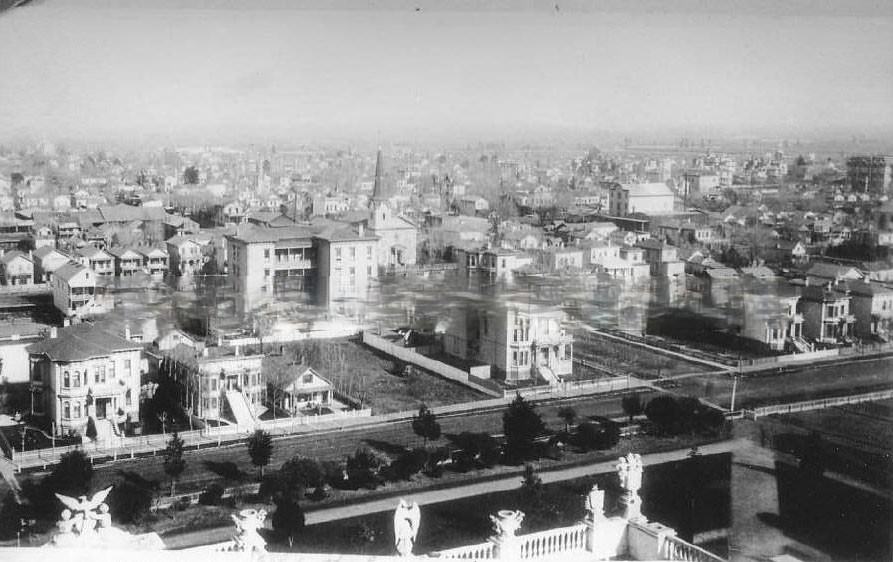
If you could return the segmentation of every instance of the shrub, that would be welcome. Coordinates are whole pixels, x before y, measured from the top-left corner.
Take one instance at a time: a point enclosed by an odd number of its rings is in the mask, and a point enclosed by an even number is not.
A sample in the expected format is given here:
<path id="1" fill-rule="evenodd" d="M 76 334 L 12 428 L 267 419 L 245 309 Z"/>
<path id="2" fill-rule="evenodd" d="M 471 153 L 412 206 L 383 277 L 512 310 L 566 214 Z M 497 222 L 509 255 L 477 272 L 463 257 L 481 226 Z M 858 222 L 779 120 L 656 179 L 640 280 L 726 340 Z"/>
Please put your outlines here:
<path id="1" fill-rule="evenodd" d="M 108 499 L 109 509 L 114 521 L 122 523 L 139 523 L 149 512 L 153 498 L 153 494 L 151 490 L 129 481 L 125 480 L 117 483 L 111 492 Z"/>
<path id="2" fill-rule="evenodd" d="M 220 484 L 214 483 L 204 489 L 199 496 L 198 500 L 198 504 L 212 506 L 220 505 L 224 493 L 224 489 Z"/>
<path id="3" fill-rule="evenodd" d="M 545 431 L 545 425 L 533 406 L 527 402 L 518 394 L 503 415 L 503 428 L 506 440 L 505 453 L 507 462 L 515 464 L 531 459 L 536 455 L 535 439 Z"/>
<path id="4" fill-rule="evenodd" d="M 172 507 L 176 511 L 183 511 L 187 509 L 187 508 L 191 506 L 192 502 L 191 498 L 187 497 L 183 497 L 174 502 Z"/>
<path id="5" fill-rule="evenodd" d="M 392 478 L 396 480 L 410 480 L 412 476 L 422 471 L 426 466 L 428 455 L 425 449 L 414 449 L 402 453 L 389 467 L 389 473 Z"/>
<path id="6" fill-rule="evenodd" d="M 302 494 L 304 490 L 320 486 L 326 482 L 326 474 L 322 465 L 318 460 L 305 457 L 295 457 L 284 463 L 279 470 L 278 475 L 284 489 L 294 491 Z"/>
<path id="7" fill-rule="evenodd" d="M 579 425 L 574 436 L 574 444 L 586 451 L 608 449 L 614 446 L 618 443 L 620 435 L 619 428 L 615 423 L 607 421 L 602 423 L 586 422 Z"/>

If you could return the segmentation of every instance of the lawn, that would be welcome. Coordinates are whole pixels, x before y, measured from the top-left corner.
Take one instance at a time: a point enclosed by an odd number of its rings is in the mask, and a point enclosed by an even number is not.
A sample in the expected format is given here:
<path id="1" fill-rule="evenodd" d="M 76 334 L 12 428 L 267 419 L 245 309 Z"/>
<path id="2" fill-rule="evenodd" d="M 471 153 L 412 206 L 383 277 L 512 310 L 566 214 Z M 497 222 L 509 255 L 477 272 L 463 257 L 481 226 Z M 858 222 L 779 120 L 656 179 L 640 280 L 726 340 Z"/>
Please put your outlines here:
<path id="1" fill-rule="evenodd" d="M 487 397 L 471 389 L 415 368 L 409 376 L 400 376 L 394 373 L 394 361 L 362 345 L 358 340 L 350 338 L 326 340 L 310 340 L 283 346 L 283 357 L 303 358 L 324 377 L 330 381 L 340 393 L 346 394 L 360 402 L 365 407 L 371 407 L 374 415 L 416 409 L 423 402 L 430 406 L 453 404 L 480 400 Z"/>

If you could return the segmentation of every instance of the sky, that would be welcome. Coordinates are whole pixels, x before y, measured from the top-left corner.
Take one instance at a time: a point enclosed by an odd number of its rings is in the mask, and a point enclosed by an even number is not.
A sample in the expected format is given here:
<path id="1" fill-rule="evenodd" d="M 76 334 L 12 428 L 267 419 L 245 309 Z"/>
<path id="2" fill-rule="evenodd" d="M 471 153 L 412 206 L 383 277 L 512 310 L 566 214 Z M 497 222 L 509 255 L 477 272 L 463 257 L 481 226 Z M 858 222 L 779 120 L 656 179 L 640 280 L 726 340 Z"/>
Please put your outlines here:
<path id="1" fill-rule="evenodd" d="M 866 134 L 891 138 L 893 127 L 893 3 L 864 0 L 837 3 L 802 0 L 783 3 L 722 1 L 567 2 L 377 1 L 288 2 L 284 0 L 229 1 L 45 0 L 0 14 L 0 137 L 105 139 L 147 137 L 183 142 L 260 138 L 301 140 L 425 138 L 500 139 L 514 136 L 608 131 L 635 134 L 771 135 L 784 138 Z"/>

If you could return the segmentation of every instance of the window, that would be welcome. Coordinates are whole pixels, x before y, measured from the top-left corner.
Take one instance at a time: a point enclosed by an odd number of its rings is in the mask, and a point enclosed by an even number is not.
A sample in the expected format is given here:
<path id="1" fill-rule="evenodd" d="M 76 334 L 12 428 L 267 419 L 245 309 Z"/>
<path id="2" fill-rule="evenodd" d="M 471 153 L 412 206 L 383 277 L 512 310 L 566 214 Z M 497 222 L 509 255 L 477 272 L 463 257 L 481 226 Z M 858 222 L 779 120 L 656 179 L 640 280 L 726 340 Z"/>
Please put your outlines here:
<path id="1" fill-rule="evenodd" d="M 519 354 L 518 351 L 513 351 L 512 354 L 512 366 L 517 367 L 518 365 L 518 358 Z"/>
<path id="2" fill-rule="evenodd" d="M 264 276 L 265 278 L 269 278 L 270 276 L 270 270 L 268 269 L 264 269 Z"/>
<path id="3" fill-rule="evenodd" d="M 128 389 L 125 394 L 125 405 L 127 406 L 131 406 L 132 404 L 132 396 L 131 391 L 132 390 Z"/>
<path id="4" fill-rule="evenodd" d="M 571 360 L 572 354 L 572 346 L 570 345 L 565 345 L 563 349 L 563 360 Z"/>
<path id="5" fill-rule="evenodd" d="M 218 389 L 218 380 L 217 378 L 214 378 L 210 379 L 210 388 L 212 392 L 216 392 Z"/>
<path id="6" fill-rule="evenodd" d="M 243 386 L 248 387 L 249 385 L 249 376 L 247 373 L 243 375 Z"/>
<path id="7" fill-rule="evenodd" d="M 124 376 L 128 376 L 132 375 L 132 362 L 129 358 L 124 361 L 124 372 L 125 370 Z"/>
<path id="8" fill-rule="evenodd" d="M 349 255 L 352 260 L 356 258 L 356 247 L 351 246 L 349 249 Z"/>
<path id="9" fill-rule="evenodd" d="M 77 388 L 81 386 L 80 372 L 75 370 L 74 375 L 73 382 L 73 386 Z"/>
<path id="10" fill-rule="evenodd" d="M 108 377 L 114 379 L 116 376 L 115 365 L 114 361 L 112 361 L 108 363 Z"/>
<path id="11" fill-rule="evenodd" d="M 373 250 L 372 246 L 367 246 L 366 249 L 366 255 L 367 259 L 371 259 Z"/>
<path id="12" fill-rule="evenodd" d="M 69 371 L 65 370 L 63 376 L 63 388 L 70 388 L 70 375 Z"/>
<path id="13" fill-rule="evenodd" d="M 339 261 L 341 260 L 341 248 L 336 248 L 335 251 L 335 259 Z"/>
<path id="14" fill-rule="evenodd" d="M 367 266 L 366 271 L 367 272 L 367 276 L 372 276 L 372 266 Z"/>
<path id="15" fill-rule="evenodd" d="M 81 417 L 81 406 L 79 402 L 75 402 L 74 405 L 74 416 L 72 416 L 76 419 Z"/>
<path id="16" fill-rule="evenodd" d="M 309 373 L 303 376 L 302 381 L 303 383 L 308 384 L 309 384 L 313 382 L 313 375 Z"/>
<path id="17" fill-rule="evenodd" d="M 269 261 L 270 257 L 270 250 L 268 249 L 264 249 L 264 259 L 265 261 Z"/>
<path id="18" fill-rule="evenodd" d="M 216 397 L 212 397 L 211 399 L 210 397 L 210 408 L 216 410 L 218 407 L 218 400 Z"/>
<path id="19" fill-rule="evenodd" d="M 66 402 L 63 402 L 63 408 L 62 417 L 66 419 L 70 419 L 71 417 L 71 409 L 70 404 L 68 401 L 64 401 Z"/>

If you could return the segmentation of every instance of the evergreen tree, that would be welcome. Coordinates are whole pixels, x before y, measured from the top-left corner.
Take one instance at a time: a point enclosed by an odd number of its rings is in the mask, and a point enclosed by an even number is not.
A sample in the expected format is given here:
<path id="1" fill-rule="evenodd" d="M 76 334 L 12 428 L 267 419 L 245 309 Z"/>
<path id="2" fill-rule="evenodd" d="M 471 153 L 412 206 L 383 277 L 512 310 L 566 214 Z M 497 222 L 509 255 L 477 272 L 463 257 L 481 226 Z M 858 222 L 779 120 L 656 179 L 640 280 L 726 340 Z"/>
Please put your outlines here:
<path id="1" fill-rule="evenodd" d="M 426 447 L 428 440 L 437 440 L 441 435 L 441 429 L 439 424 L 436 420 L 435 414 L 424 404 L 421 404 L 418 415 L 413 418 L 412 424 L 412 428 L 415 434 L 423 438 Z"/>
<path id="2" fill-rule="evenodd" d="M 262 430 L 258 429 L 248 438 L 246 443 L 251 461 L 253 465 L 259 468 L 260 477 L 263 478 L 264 467 L 269 464 L 273 450 L 273 442 L 270 434 Z"/>
<path id="3" fill-rule="evenodd" d="M 518 394 L 503 415 L 503 429 L 506 441 L 505 452 L 507 460 L 511 463 L 517 463 L 536 457 L 535 439 L 545 431 L 545 425 L 533 406 L 527 402 Z"/>
<path id="4" fill-rule="evenodd" d="M 175 491 L 175 484 L 184 470 L 185 470 L 186 462 L 184 458 L 184 441 L 179 437 L 178 432 L 174 432 L 167 445 L 164 456 L 164 471 L 170 478 L 170 495 L 173 496 Z"/>

